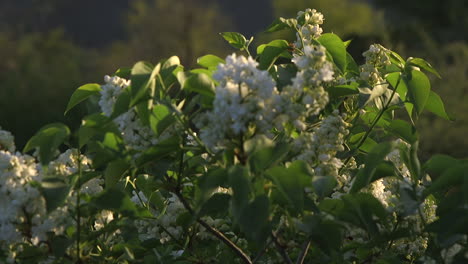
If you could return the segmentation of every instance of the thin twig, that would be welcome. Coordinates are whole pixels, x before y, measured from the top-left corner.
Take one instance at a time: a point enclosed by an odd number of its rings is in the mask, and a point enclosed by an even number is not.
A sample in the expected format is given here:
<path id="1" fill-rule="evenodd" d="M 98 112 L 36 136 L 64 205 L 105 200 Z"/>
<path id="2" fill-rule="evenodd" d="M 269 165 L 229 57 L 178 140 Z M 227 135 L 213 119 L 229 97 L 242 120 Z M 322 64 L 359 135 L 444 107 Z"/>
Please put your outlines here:
<path id="1" fill-rule="evenodd" d="M 235 244 L 221 232 L 215 228 L 210 226 L 206 222 L 199 218 L 198 217 L 197 222 L 210 232 L 210 233 L 216 237 L 220 240 L 238 255 L 245 263 L 252 264 L 252 262 L 245 252 Z M 180 190 L 176 189 L 174 193 L 175 193 L 186 209 L 192 216 L 195 216 L 195 213 L 191 207 L 185 199 L 180 192 Z"/>
<path id="2" fill-rule="evenodd" d="M 302 248 L 301 252 L 296 261 L 296 264 L 303 264 L 306 256 L 308 252 L 311 243 L 309 238 L 307 241 L 306 240 L 302 246 Z"/>
<path id="3" fill-rule="evenodd" d="M 273 231 L 271 234 L 271 235 L 275 244 L 276 248 L 278 249 L 279 253 L 282 257 L 286 263 L 291 264 L 293 264 L 292 260 L 291 260 L 286 251 L 283 245 L 280 244 L 276 235 Z"/>

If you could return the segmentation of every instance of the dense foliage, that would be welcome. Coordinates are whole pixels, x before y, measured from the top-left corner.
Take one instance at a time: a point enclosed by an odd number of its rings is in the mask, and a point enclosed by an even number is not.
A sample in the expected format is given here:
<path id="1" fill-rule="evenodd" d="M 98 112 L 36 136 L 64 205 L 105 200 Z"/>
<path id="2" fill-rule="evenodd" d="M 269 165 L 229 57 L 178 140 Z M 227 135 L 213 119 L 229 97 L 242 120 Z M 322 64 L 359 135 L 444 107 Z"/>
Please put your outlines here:
<path id="1" fill-rule="evenodd" d="M 417 155 L 419 135 L 415 128 L 421 114 L 427 110 L 445 119 L 450 119 L 439 96 L 432 89 L 427 73 L 439 77 L 438 72 L 422 58 L 404 58 L 379 44 L 373 44 L 364 54 L 365 63 L 359 66 L 346 49 L 350 43 L 331 33 L 322 33 L 323 15 L 315 10 L 308 9 L 298 13 L 296 18 L 276 20 L 266 31 L 290 30 L 296 34 L 296 41 L 275 40 L 257 47 L 255 57 L 251 48 L 252 39 L 235 32 L 225 32 L 220 35 L 239 52 L 223 59 L 209 54 L 198 59 L 199 68 L 185 69 L 176 56 L 155 64 L 140 61 L 130 69 L 122 68 L 104 79 L 104 84 L 87 84 L 78 88 L 71 97 L 65 113 L 86 100 L 90 111 L 83 119 L 80 128 L 72 133 L 68 127 L 58 122 L 45 126 L 30 139 L 21 153 L 16 150 L 12 134 L 0 130 L 0 261 L 8 263 L 214 263 L 220 262 L 236 263 L 463 263 L 467 260 L 468 184 L 466 173 L 468 162 L 437 154 L 422 165 Z"/>

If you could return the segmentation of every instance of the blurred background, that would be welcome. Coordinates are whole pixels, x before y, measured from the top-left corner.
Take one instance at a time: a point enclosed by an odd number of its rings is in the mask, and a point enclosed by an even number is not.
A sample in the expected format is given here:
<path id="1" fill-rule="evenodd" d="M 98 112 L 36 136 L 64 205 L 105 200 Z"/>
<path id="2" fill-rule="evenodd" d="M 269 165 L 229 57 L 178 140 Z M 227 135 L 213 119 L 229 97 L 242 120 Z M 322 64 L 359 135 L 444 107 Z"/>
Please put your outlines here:
<path id="1" fill-rule="evenodd" d="M 468 0 L 234 0 L 40 0 L 0 0 L 0 126 L 16 135 L 16 145 L 21 149 L 29 138 L 43 125 L 53 122 L 64 122 L 72 128 L 78 127 L 85 110 L 78 108 L 64 117 L 63 113 L 70 96 L 77 87 L 88 82 L 102 83 L 104 74 L 111 74 L 121 67 L 131 67 L 136 61 L 143 60 L 154 62 L 177 54 L 185 66 L 194 66 L 198 57 L 208 53 L 224 57 L 234 51 L 221 38 L 217 33 L 225 31 L 237 31 L 248 37 L 254 36 L 257 44 L 279 37 L 287 39 L 295 37 L 282 34 L 268 35 L 261 32 L 277 17 L 295 17 L 298 11 L 313 7 L 325 15 L 325 31 L 337 33 L 344 39 L 354 39 L 349 48 L 354 57 L 361 58 L 361 53 L 374 43 L 381 43 L 404 56 L 422 57 L 428 60 L 442 74 L 443 80 L 433 79 L 433 88 L 443 99 L 449 112 L 454 114 L 457 120 L 451 123 L 426 112 L 419 122 L 421 137 L 421 156 L 426 158 L 435 153 L 442 153 L 461 158 L 468 157 L 468 40 Z"/>

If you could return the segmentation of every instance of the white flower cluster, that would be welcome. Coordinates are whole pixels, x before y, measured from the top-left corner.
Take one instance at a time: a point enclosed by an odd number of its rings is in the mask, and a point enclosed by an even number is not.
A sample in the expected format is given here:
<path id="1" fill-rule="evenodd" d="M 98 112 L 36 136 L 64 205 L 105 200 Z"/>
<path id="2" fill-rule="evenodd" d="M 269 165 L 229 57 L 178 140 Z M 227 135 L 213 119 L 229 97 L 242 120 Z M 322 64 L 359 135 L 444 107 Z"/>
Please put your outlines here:
<path id="1" fill-rule="evenodd" d="M 130 149 L 141 151 L 157 143 L 157 141 L 152 130 L 143 124 L 138 117 L 134 108 L 133 108 L 128 111 L 115 118 L 114 120 L 122 134 L 123 140 Z M 105 83 L 101 88 L 99 104 L 101 110 L 106 116 L 110 117 L 113 111 L 113 109 L 118 97 L 122 92 L 126 88 L 130 85 L 130 80 L 126 80 L 117 76 L 110 77 L 106 75 L 104 79 Z"/>
<path id="2" fill-rule="evenodd" d="M 312 165 L 316 176 L 332 176 L 336 178 L 340 184 L 346 184 L 345 180 L 341 178 L 338 172 L 343 165 L 343 162 L 335 156 L 339 152 L 344 151 L 344 146 L 343 146 L 345 137 L 349 132 L 347 128 L 350 125 L 344 121 L 343 117 L 339 114 L 338 110 L 335 110 L 332 115 L 327 116 L 312 132 L 305 132 L 295 140 L 294 145 L 296 150 L 299 154 L 295 159 L 303 160 Z"/>
<path id="3" fill-rule="evenodd" d="M 238 138 L 250 128 L 254 128 L 256 132 L 266 134 L 272 127 L 272 123 L 275 116 L 275 103 L 279 98 L 274 81 L 268 72 L 257 69 L 258 63 L 250 57 L 232 55 L 226 58 L 226 63 L 218 65 L 217 71 L 213 74 L 213 78 L 219 82 L 215 89 L 216 94 L 213 103 L 213 109 L 202 116 L 196 121 L 196 125 L 201 129 L 200 133 L 200 137 L 207 147 L 213 149 L 224 146 L 226 139 L 233 139 Z"/>
<path id="4" fill-rule="evenodd" d="M 296 47 L 301 48 L 303 42 L 305 46 L 310 45 L 313 39 L 320 37 L 323 31 L 323 29 L 319 26 L 323 24 L 324 20 L 323 14 L 319 12 L 314 9 L 307 9 L 304 11 L 299 11 L 297 15 L 297 20 L 302 22 L 302 17 L 304 22 L 299 29 L 302 35 L 302 41 L 300 33 L 296 33 L 297 39 L 295 43 L 294 43 Z"/>
<path id="5" fill-rule="evenodd" d="M 177 225 L 176 220 L 185 210 L 185 208 L 176 195 L 171 193 L 170 197 L 166 199 L 167 204 L 165 208 L 150 208 L 155 219 L 143 219 L 135 220 L 135 224 L 138 229 L 139 239 L 143 241 L 150 239 L 158 239 L 163 244 L 175 239 L 180 239 L 183 233 L 182 227 Z M 148 199 L 141 190 L 138 194 L 134 191 L 131 200 L 139 206 L 147 207 Z"/>
<path id="6" fill-rule="evenodd" d="M 27 238 L 30 241 L 38 242 L 38 233 L 33 229 L 24 230 L 20 227 L 30 224 L 37 225 L 36 217 L 45 214 L 45 202 L 42 198 L 38 189 L 31 184 L 36 181 L 41 181 L 40 176 L 37 171 L 37 165 L 32 157 L 18 153 L 14 154 L 0 149 L 0 210 L 2 213 L 0 215 L 0 247 L 14 243 L 24 242 L 23 237 Z"/>
<path id="7" fill-rule="evenodd" d="M 316 115 L 325 108 L 329 101 L 329 97 L 323 86 L 325 84 L 334 80 L 333 75 L 334 75 L 333 66 L 326 58 L 326 49 L 322 46 L 306 46 L 304 49 L 304 54 L 300 55 L 294 54 L 293 63 L 298 67 L 298 71 L 296 75 L 292 80 L 292 85 L 286 86 L 281 93 L 281 97 L 288 101 L 292 100 L 298 105 L 293 109 L 300 109 L 301 121 L 311 115 Z"/>
<path id="8" fill-rule="evenodd" d="M 15 152 L 16 149 L 14 141 L 14 137 L 9 131 L 3 130 L 2 130 L 0 126 L 0 150 L 5 150 L 12 153 Z"/>
<path id="9" fill-rule="evenodd" d="M 374 44 L 370 46 L 369 50 L 365 51 L 363 54 L 366 60 L 366 63 L 360 67 L 360 72 L 361 70 L 360 77 L 361 79 L 368 82 L 372 85 L 383 83 L 382 75 L 379 70 L 382 68 L 391 64 L 390 57 L 389 58 L 390 51 L 381 45 L 379 44 Z"/>

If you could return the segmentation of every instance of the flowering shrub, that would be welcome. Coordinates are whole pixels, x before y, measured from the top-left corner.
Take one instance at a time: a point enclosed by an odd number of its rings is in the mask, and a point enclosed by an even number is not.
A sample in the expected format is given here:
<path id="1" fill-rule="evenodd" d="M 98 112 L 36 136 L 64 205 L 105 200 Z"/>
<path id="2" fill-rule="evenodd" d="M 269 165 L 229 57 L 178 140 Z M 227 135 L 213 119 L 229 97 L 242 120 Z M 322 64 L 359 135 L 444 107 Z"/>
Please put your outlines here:
<path id="1" fill-rule="evenodd" d="M 432 91 L 426 72 L 439 76 L 429 63 L 419 58 L 403 59 L 396 53 L 375 43 L 364 54 L 366 64 L 359 66 L 345 49 L 351 41 L 344 42 L 336 35 L 322 32 L 323 15 L 315 10 L 306 9 L 295 18 L 276 20 L 266 31 L 293 30 L 297 34 L 296 43 L 278 40 L 258 46 L 255 58 L 250 55 L 250 41 L 239 33 L 227 32 L 221 34 L 231 45 L 248 55 L 231 54 L 224 59 L 209 54 L 198 59 L 199 68 L 186 70 L 175 56 L 155 65 L 140 61 L 130 69 L 123 68 L 104 78 L 104 84 L 89 84 L 79 87 L 71 97 L 67 111 L 87 99 L 96 111 L 84 117 L 80 128 L 73 134 L 65 125 L 57 123 L 46 126 L 30 139 L 22 153 L 16 151 L 12 134 L 0 130 L 0 263 L 216 263 L 221 260 L 236 263 L 464 263 L 467 259 L 468 186 L 466 161 L 438 154 L 422 165 L 417 157 L 418 137 L 415 125 L 424 109 L 450 120 L 439 96 Z"/>

